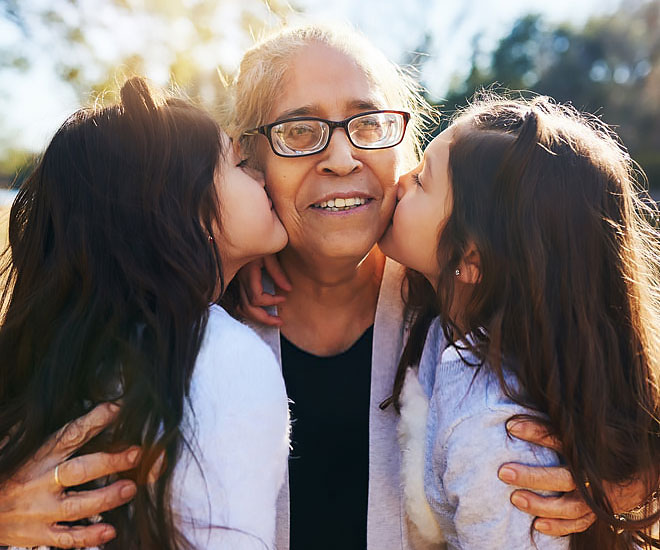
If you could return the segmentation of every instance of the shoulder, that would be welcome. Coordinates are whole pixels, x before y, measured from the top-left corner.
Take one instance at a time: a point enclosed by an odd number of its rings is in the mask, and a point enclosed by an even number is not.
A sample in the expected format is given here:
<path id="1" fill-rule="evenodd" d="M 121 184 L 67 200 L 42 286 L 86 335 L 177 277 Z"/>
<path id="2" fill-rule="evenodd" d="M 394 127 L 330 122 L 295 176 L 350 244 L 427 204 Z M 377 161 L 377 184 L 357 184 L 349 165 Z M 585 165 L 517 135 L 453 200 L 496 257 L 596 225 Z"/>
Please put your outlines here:
<path id="1" fill-rule="evenodd" d="M 424 347 L 420 361 L 419 368 L 419 381 L 427 396 L 431 395 L 434 388 L 436 377 L 436 372 L 442 356 L 442 352 L 446 347 L 446 340 L 440 318 L 436 317 L 432 322 L 429 327 L 426 337 Z"/>
<path id="2" fill-rule="evenodd" d="M 443 354 L 439 365 L 430 408 L 430 424 L 435 426 L 434 441 L 436 459 L 441 459 L 449 474 L 453 467 L 461 472 L 468 464 L 487 463 L 496 470 L 503 462 L 514 461 L 543 465 L 556 465 L 558 461 L 556 454 L 548 449 L 536 446 L 524 441 L 509 437 L 506 430 L 506 422 L 513 416 L 520 414 L 537 414 L 515 402 L 505 394 L 497 377 L 486 364 L 477 371 L 475 356 L 468 354 L 462 355 L 453 350 Z M 505 379 L 510 388 L 517 389 L 517 379 L 507 372 Z M 495 476 L 489 483 L 497 481 Z"/>
<path id="3" fill-rule="evenodd" d="M 212 305 L 209 309 L 208 319 L 202 349 L 207 348 L 212 348 L 216 351 L 223 349 L 229 352 L 237 346 L 242 346 L 247 344 L 258 353 L 262 352 L 266 350 L 270 351 L 268 347 L 254 330 L 248 326 L 233 318 L 228 312 L 218 305 Z"/>
<path id="4" fill-rule="evenodd" d="M 223 309 L 218 306 L 211 306 L 203 342 L 196 362 L 191 385 L 191 397 L 197 404 L 205 402 L 212 404 L 220 399 L 228 405 L 243 403 L 244 408 L 257 401 L 263 405 L 276 402 L 286 408 L 286 393 L 279 365 L 272 351 L 253 330 L 234 319 Z"/>
<path id="5" fill-rule="evenodd" d="M 186 519 L 184 533 L 198 548 L 252 548 L 252 540 L 272 541 L 275 528 L 275 503 L 285 473 L 289 441 L 288 403 L 280 368 L 270 348 L 249 328 L 232 318 L 227 312 L 216 306 L 211 306 L 203 342 L 193 371 L 183 428 L 186 442 L 176 468 L 174 491 L 174 508 L 178 515 Z M 230 531 L 214 528 L 220 525 L 229 527 Z M 241 535 L 239 531 L 253 536 Z"/>
<path id="6" fill-rule="evenodd" d="M 257 334 L 254 330 L 233 318 L 221 307 L 214 305 L 209 310 L 208 320 L 201 348 L 198 357 L 198 363 L 211 362 L 217 364 L 221 362 L 226 362 L 223 370 L 231 369 L 231 365 L 250 363 L 251 369 L 240 369 L 243 375 L 258 371 L 268 372 L 274 370 L 279 373 L 279 365 L 271 349 Z"/>
<path id="7" fill-rule="evenodd" d="M 437 355 L 433 393 L 434 397 L 454 406 L 456 415 L 460 419 L 485 412 L 490 412 L 496 415 L 500 413 L 511 415 L 526 412 L 525 408 L 517 404 L 505 394 L 498 378 L 487 363 L 483 364 L 474 354 L 451 345 L 439 351 Z M 505 370 L 504 378 L 507 385 L 515 391 L 519 386 L 516 376 Z"/>
<path id="8" fill-rule="evenodd" d="M 554 452 L 508 436 L 506 429 L 506 420 L 517 414 L 531 413 L 527 409 L 512 401 L 502 390 L 498 379 L 486 365 L 477 372 L 471 365 L 474 358 L 467 356 L 462 359 L 455 354 L 444 355 L 435 386 L 437 390 L 431 405 L 431 424 L 436 423 L 437 431 L 430 437 L 429 460 L 425 474 L 427 489 L 439 512 L 451 521 L 451 527 L 462 547 L 486 547 L 490 544 L 499 547 L 532 548 L 536 542 L 538 548 L 567 548 L 566 541 L 535 534 L 533 542 L 530 537 L 531 517 L 511 506 L 509 500 L 514 487 L 504 484 L 497 476 L 498 469 L 504 462 L 517 462 L 529 465 L 553 466 L 558 464 L 558 457 Z M 448 387 L 442 387 L 444 376 Z M 508 383 L 515 384 L 515 380 L 508 379 Z"/>

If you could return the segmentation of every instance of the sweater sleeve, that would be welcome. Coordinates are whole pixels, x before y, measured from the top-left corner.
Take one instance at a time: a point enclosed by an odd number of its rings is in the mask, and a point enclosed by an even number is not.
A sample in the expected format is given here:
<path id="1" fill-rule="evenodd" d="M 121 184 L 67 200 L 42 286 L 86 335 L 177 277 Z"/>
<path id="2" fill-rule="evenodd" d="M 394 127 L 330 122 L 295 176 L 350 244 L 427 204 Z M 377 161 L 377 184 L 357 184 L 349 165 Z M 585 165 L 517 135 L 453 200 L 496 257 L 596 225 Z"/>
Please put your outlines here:
<path id="1" fill-rule="evenodd" d="M 525 442 L 508 437 L 505 428 L 507 419 L 522 410 L 513 404 L 501 404 L 494 407 L 486 406 L 463 418 L 449 430 L 442 443 L 444 447 L 440 456 L 445 456 L 443 483 L 450 510 L 453 510 L 453 520 L 459 547 L 465 550 L 489 548 L 544 549 L 568 549 L 569 539 L 552 537 L 530 530 L 534 518 L 514 507 L 509 501 L 514 488 L 500 481 L 496 473 L 503 463 L 511 461 L 533 465 L 555 465 L 558 461 L 553 453 Z"/>
<path id="2" fill-rule="evenodd" d="M 240 550 L 272 548 L 275 528 L 276 499 L 283 480 L 288 452 L 288 406 L 281 372 L 272 352 L 251 330 L 230 319 L 223 318 L 221 322 L 211 317 L 206 338 L 197 360 L 190 391 L 191 409 L 186 430 L 190 443 L 177 465 L 173 487 L 176 494 L 175 510 L 184 534 L 198 548 L 231 548 Z"/>

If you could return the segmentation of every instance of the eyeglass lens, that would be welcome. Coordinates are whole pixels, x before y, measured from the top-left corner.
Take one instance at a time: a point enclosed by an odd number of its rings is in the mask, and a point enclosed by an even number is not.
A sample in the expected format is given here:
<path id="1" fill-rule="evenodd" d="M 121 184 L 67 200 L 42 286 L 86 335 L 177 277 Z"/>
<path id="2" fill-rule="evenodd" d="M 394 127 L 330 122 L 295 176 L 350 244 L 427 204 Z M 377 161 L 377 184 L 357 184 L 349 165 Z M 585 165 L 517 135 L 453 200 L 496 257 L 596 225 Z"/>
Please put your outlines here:
<path id="1" fill-rule="evenodd" d="M 325 121 L 311 119 L 298 119 L 300 120 L 286 121 L 272 127 L 271 138 L 275 147 L 281 154 L 290 155 L 303 154 L 317 151 L 326 146 L 330 136 L 330 127 Z M 396 144 L 401 140 L 405 127 L 405 121 L 404 116 L 398 113 L 391 113 L 385 112 L 368 114 L 351 119 L 347 126 L 349 139 L 355 146 L 365 148 L 382 148 Z"/>

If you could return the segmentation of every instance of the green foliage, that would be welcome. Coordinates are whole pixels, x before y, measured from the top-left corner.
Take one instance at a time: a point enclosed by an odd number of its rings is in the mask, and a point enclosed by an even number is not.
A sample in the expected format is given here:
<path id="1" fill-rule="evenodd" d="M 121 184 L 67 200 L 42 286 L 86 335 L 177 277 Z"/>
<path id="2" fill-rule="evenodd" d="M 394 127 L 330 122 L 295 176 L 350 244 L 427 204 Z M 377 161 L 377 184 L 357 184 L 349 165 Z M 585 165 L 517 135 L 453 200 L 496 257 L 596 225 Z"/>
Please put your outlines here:
<path id="1" fill-rule="evenodd" d="M 470 72 L 465 80 L 453 86 L 441 108 L 447 114 L 467 102 L 476 90 L 497 83 L 504 88 L 551 96 L 561 102 L 570 102 L 577 108 L 598 114 L 606 122 L 614 126 L 636 161 L 643 167 L 652 188 L 660 189 L 660 0 L 622 5 L 618 12 L 608 16 L 592 18 L 580 29 L 567 24 L 549 25 L 539 15 L 529 15 L 517 21 L 490 56 L 490 63 L 485 66 L 479 65 L 480 53 L 476 48 Z"/>
<path id="2" fill-rule="evenodd" d="M 5 188 L 17 188 L 27 176 L 34 165 L 37 155 L 20 149 L 8 148 L 3 150 L 0 159 L 0 189 Z"/>
<path id="3" fill-rule="evenodd" d="M 116 100 L 114 92 L 124 77 L 136 74 L 150 76 L 150 71 L 160 75 L 159 84 L 175 86 L 194 100 L 212 110 L 224 101 L 226 90 L 217 74 L 218 66 L 224 75 L 231 76 L 232 67 L 223 66 L 223 51 L 241 46 L 236 41 L 244 40 L 243 48 L 251 44 L 251 37 L 260 35 L 264 29 L 284 21 L 295 11 L 286 0 L 146 0 L 53 0 L 46 2 L 31 0 L 0 0 L 0 18 L 12 23 L 21 40 L 4 41 L 0 48 L 0 73 L 10 71 L 26 72 L 45 59 L 56 71 L 58 77 L 75 91 L 82 105 Z M 30 165 L 29 152 L 14 150 L 10 139 L 0 139 L 0 187 L 7 186 L 24 167 Z M 125 29 L 135 29 L 132 34 Z"/>

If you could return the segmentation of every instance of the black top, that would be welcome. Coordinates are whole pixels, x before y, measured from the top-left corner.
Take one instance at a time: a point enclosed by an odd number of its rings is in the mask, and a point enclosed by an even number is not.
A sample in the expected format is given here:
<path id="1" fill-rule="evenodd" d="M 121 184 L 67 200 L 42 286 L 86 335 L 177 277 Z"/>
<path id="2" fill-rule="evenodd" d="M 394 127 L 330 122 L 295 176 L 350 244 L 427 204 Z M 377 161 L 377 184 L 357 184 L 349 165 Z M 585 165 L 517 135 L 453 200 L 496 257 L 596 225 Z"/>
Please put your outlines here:
<path id="1" fill-rule="evenodd" d="M 336 356 L 318 357 L 300 349 L 281 336 L 281 347 L 283 373 L 289 398 L 294 402 L 290 405 L 292 420 L 292 450 L 289 463 L 290 505 L 290 550 L 364 550 L 366 546 L 367 507 L 368 499 L 369 419 L 373 327 L 370 327 L 348 350 Z"/>

